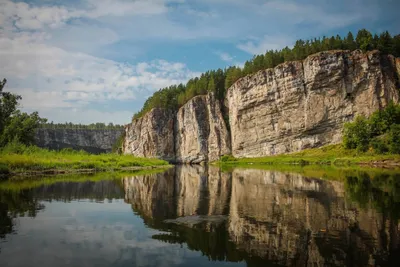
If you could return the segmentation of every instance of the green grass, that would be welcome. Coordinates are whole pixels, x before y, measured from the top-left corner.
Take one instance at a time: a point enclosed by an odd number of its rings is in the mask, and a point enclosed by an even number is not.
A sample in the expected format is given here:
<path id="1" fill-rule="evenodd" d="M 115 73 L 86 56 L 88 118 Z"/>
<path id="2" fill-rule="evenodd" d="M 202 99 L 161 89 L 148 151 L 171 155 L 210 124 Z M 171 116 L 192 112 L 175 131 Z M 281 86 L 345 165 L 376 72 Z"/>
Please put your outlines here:
<path id="1" fill-rule="evenodd" d="M 256 158 L 235 158 L 231 156 L 224 156 L 218 163 L 225 166 L 230 165 L 236 166 L 243 165 L 313 165 L 348 166 L 364 164 L 383 163 L 400 163 L 400 155 L 388 154 L 377 154 L 372 151 L 361 153 L 355 150 L 350 150 L 344 149 L 340 143 L 339 145 L 331 145 L 319 148 L 302 150 L 304 151 L 294 153 Z"/>
<path id="2" fill-rule="evenodd" d="M 169 163 L 163 160 L 146 158 L 140 158 L 129 155 L 107 154 L 94 155 L 81 151 L 76 151 L 69 149 L 58 151 L 51 151 L 46 149 L 42 149 L 35 146 L 26 146 L 18 144 L 11 144 L 0 150 L 0 174 L 9 172 L 14 174 L 18 173 L 55 171 L 76 172 L 84 170 L 97 171 L 116 171 L 128 168 L 137 168 L 161 166 L 167 166 Z"/>

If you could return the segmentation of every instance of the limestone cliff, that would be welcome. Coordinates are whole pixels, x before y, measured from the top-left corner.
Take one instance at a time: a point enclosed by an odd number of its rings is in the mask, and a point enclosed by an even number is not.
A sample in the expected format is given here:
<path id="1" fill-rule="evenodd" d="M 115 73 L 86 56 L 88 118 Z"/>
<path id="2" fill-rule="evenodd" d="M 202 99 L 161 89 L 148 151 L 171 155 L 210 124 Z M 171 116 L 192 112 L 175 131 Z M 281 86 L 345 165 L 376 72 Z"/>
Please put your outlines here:
<path id="1" fill-rule="evenodd" d="M 43 129 L 41 128 L 36 130 L 36 133 L 35 137 L 37 146 L 50 149 L 55 149 L 57 150 L 65 148 L 70 148 L 78 150 L 84 150 L 91 153 L 100 153 L 111 152 L 113 146 L 124 130 L 98 129 Z"/>
<path id="2" fill-rule="evenodd" d="M 197 96 L 187 102 L 184 106 L 180 108 L 177 114 L 175 133 L 175 140 L 176 158 L 178 162 L 189 163 L 197 163 L 207 161 L 214 161 L 219 159 L 221 155 L 230 153 L 230 148 L 229 135 L 227 130 L 220 109 L 220 105 L 212 93 L 206 96 Z"/>
<path id="3" fill-rule="evenodd" d="M 400 60 L 389 55 L 381 55 L 378 50 L 364 53 L 359 50 L 353 51 L 334 50 L 311 55 L 302 61 L 286 62 L 272 69 L 266 69 L 240 79 L 227 90 L 225 104 L 228 111 L 230 133 L 227 131 L 219 103 L 212 94 L 205 96 L 197 96 L 190 100 L 175 114 L 170 114 L 166 111 L 152 111 L 135 121 L 125 129 L 127 137 L 124 148 L 124 153 L 140 156 L 174 159 L 178 162 L 193 163 L 216 160 L 222 155 L 231 153 L 236 157 L 257 157 L 292 152 L 341 142 L 343 124 L 358 115 L 368 116 L 375 111 L 386 106 L 389 101 L 399 102 L 400 78 Z"/>
<path id="4" fill-rule="evenodd" d="M 160 158 L 167 160 L 172 160 L 175 158 L 174 147 L 174 121 L 175 115 L 169 111 L 161 109 L 153 109 L 142 117 L 133 121 L 133 123 L 125 127 L 125 139 L 123 145 L 123 152 L 126 154 L 132 154 L 139 157 Z"/>
<path id="5" fill-rule="evenodd" d="M 253 75 L 247 76 L 241 79 L 228 89 L 227 95 L 232 143 L 232 154 L 237 157 L 257 157 L 291 152 L 324 145 L 337 143 L 341 141 L 343 123 L 353 119 L 357 114 L 368 116 L 376 110 L 383 107 L 391 100 L 398 102 L 399 98 L 399 86 L 396 72 L 395 59 L 391 56 L 385 56 L 376 51 L 365 53 L 358 51 L 328 51 L 309 56 L 304 61 L 286 62 L 272 69 L 260 71 Z"/>
<path id="6" fill-rule="evenodd" d="M 132 124 L 128 125 L 125 130 L 126 134 L 123 149 L 124 153 L 144 157 L 156 157 L 180 163 L 198 163 L 217 160 L 222 155 L 230 153 L 230 148 L 229 134 L 227 130 L 222 116 L 220 104 L 211 93 L 207 95 L 197 96 L 190 100 L 178 110 L 176 114 L 172 111 L 160 109 L 153 109 L 141 118 L 134 120 Z"/>

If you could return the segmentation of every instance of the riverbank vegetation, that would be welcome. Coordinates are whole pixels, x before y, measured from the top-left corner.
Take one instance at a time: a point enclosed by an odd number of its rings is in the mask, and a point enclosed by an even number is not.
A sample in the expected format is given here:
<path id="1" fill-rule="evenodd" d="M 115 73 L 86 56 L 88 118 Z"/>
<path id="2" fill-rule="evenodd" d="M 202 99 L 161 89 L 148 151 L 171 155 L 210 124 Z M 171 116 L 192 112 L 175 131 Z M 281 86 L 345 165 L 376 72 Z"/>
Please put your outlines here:
<path id="1" fill-rule="evenodd" d="M 256 158 L 245 158 L 237 159 L 230 155 L 223 156 L 219 162 L 225 165 L 278 164 L 309 165 L 309 164 L 345 166 L 360 164 L 366 165 L 387 166 L 398 166 L 400 169 L 400 106 L 390 102 L 385 109 L 375 111 L 368 119 L 363 116 L 359 116 L 352 122 L 345 123 L 343 133 L 343 144 L 331 145 L 319 148 L 309 149 L 294 153 Z"/>
<path id="2" fill-rule="evenodd" d="M 343 166 L 360 165 L 383 166 L 400 166 L 400 155 L 392 154 L 378 154 L 372 150 L 364 152 L 358 151 L 355 149 L 346 149 L 341 143 L 336 145 L 330 145 L 319 148 L 308 149 L 298 152 L 273 156 L 269 156 L 256 158 L 235 158 L 230 155 L 224 155 L 218 163 L 224 165 L 240 166 L 241 165 L 282 165 L 326 165 Z"/>
<path id="3" fill-rule="evenodd" d="M 111 171 L 117 171 L 133 169 L 157 167 L 168 167 L 168 162 L 158 159 L 140 158 L 129 155 L 120 155 L 112 153 L 95 155 L 82 151 L 77 151 L 70 149 L 66 149 L 59 151 L 52 151 L 34 146 L 29 146 L 15 142 L 11 142 L 4 147 L 0 149 L 0 169 L 3 174 L 38 174 L 90 172 Z"/>
<path id="4" fill-rule="evenodd" d="M 352 50 L 360 49 L 364 51 L 377 50 L 384 54 L 391 54 L 400 58 L 400 35 L 392 36 L 387 31 L 374 35 L 367 30 L 361 29 L 355 36 L 350 32 L 344 37 L 338 35 L 329 37 L 316 38 L 311 40 L 297 40 L 292 48 L 286 47 L 280 50 L 270 50 L 263 54 L 254 56 L 251 60 L 245 62 L 244 67 L 232 66 L 224 69 L 212 70 L 206 72 L 195 78 L 189 80 L 186 85 L 182 84 L 170 86 L 159 90 L 146 100 L 141 110 L 134 115 L 133 119 L 139 118 L 154 108 L 162 108 L 176 110 L 193 97 L 199 95 L 203 95 L 209 92 L 214 92 L 217 98 L 222 102 L 229 87 L 239 79 L 247 75 L 256 73 L 257 71 L 275 67 L 284 62 L 304 59 L 308 56 L 315 53 L 330 50 Z"/>

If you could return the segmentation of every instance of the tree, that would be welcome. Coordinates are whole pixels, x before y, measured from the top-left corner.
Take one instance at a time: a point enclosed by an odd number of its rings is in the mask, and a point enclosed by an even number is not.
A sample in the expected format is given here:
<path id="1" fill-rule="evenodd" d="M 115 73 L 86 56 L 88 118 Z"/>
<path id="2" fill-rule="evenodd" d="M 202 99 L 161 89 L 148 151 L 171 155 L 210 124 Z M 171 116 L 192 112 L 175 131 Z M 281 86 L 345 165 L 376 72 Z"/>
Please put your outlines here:
<path id="1" fill-rule="evenodd" d="M 386 32 L 381 33 L 378 40 L 377 46 L 376 48 L 385 54 L 389 54 L 392 51 L 393 47 L 392 38 L 389 32 L 388 31 L 384 31 Z"/>
<path id="2" fill-rule="evenodd" d="M 346 49 L 353 50 L 355 50 L 357 47 L 357 45 L 354 39 L 354 37 L 352 33 L 353 32 L 349 32 L 347 35 L 346 39 L 345 40 Z"/>
<path id="3" fill-rule="evenodd" d="M 3 92 L 3 89 L 7 81 L 4 78 L 0 85 L 0 147 L 4 146 L 8 143 L 14 140 L 18 141 L 24 144 L 29 145 L 34 143 L 35 129 L 40 127 L 40 123 L 44 123 L 48 120 L 40 118 L 37 112 L 33 112 L 32 114 L 28 114 L 17 109 L 18 105 L 18 101 L 22 99 L 21 96 L 13 94 L 9 92 Z"/>
<path id="4" fill-rule="evenodd" d="M 363 29 L 359 31 L 356 38 L 356 42 L 359 48 L 363 50 L 364 51 L 370 50 L 372 47 L 372 39 L 373 39 L 372 35 L 368 30 L 364 29 Z"/>
<path id="5" fill-rule="evenodd" d="M 354 149 L 356 148 L 361 151 L 365 152 L 368 148 L 370 137 L 370 128 L 368 122 L 366 118 L 358 115 L 353 123 L 346 123 L 344 126 L 344 134 L 343 141 L 345 148 L 350 149 Z"/>

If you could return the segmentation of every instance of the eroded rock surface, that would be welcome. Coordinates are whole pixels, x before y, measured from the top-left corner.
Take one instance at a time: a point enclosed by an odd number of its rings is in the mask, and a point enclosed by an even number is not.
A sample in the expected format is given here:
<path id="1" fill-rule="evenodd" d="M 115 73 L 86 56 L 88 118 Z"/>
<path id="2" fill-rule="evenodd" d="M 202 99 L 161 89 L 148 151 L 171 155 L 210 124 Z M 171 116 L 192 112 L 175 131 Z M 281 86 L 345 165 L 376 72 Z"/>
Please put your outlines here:
<path id="1" fill-rule="evenodd" d="M 84 150 L 91 153 L 102 153 L 111 152 L 113 146 L 124 130 L 104 129 L 48 129 L 40 128 L 36 130 L 35 139 L 36 145 L 40 147 L 58 150 L 66 148 L 71 148 L 77 150 Z"/>
<path id="2" fill-rule="evenodd" d="M 286 153 L 319 146 L 341 142 L 343 123 L 352 119 L 358 115 L 368 116 L 376 110 L 385 106 L 390 101 L 398 102 L 399 97 L 398 92 L 399 84 L 396 75 L 396 62 L 392 56 L 383 56 L 377 50 L 366 53 L 359 51 L 329 51 L 312 55 L 303 61 L 288 62 L 271 69 L 260 71 L 255 74 L 242 78 L 229 89 L 227 94 L 232 142 L 232 154 L 237 157 L 256 157 Z"/>
<path id="3" fill-rule="evenodd" d="M 206 161 L 214 161 L 219 159 L 222 155 L 230 153 L 230 148 L 229 135 L 222 116 L 219 103 L 212 94 L 201 96 L 196 96 L 179 109 L 177 115 L 175 139 L 176 155 L 177 162 L 188 163 L 198 163 Z"/>
<path id="4" fill-rule="evenodd" d="M 132 154 L 139 157 L 158 158 L 169 160 L 175 160 L 174 135 L 174 124 L 175 114 L 170 111 L 162 109 L 152 109 L 152 110 L 140 118 L 133 121 L 132 124 L 127 125 L 125 129 L 125 138 L 123 146 L 123 152 L 126 154 Z"/>

